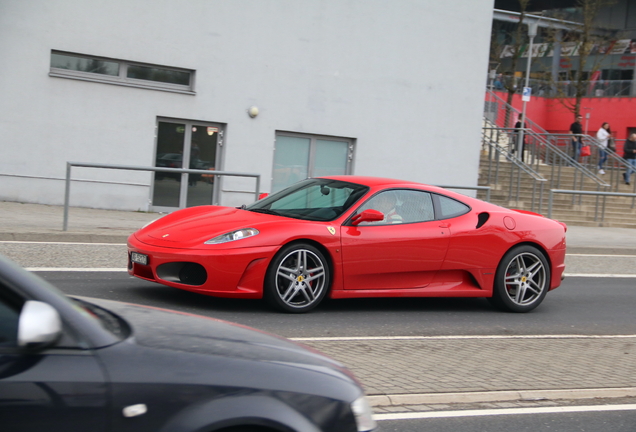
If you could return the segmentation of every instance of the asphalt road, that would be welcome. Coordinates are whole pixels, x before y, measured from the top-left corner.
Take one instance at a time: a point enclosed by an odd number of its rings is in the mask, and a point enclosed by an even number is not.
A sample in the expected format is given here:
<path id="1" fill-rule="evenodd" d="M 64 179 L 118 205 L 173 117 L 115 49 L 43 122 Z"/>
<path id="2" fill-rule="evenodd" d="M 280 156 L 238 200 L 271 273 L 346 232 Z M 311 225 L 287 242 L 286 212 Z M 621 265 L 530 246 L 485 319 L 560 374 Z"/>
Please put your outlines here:
<path id="1" fill-rule="evenodd" d="M 632 318 L 636 302 L 634 278 L 600 278 L 578 277 L 568 278 L 560 288 L 552 292 L 538 309 L 528 314 L 512 314 L 495 311 L 484 299 L 371 299 L 330 301 L 309 314 L 293 315 L 272 311 L 263 301 L 249 300 L 217 299 L 166 287 L 134 278 L 123 272 L 37 272 L 67 294 L 103 298 L 162 307 L 229 320 L 292 338 L 306 337 L 468 335 L 490 335 L 575 334 L 600 335 L 636 334 L 636 321 Z M 506 404 L 467 404 L 455 412 L 447 405 L 428 406 L 426 411 L 398 412 L 393 419 L 390 414 L 379 414 L 378 432 L 404 432 L 428 430 L 453 432 L 510 431 L 601 431 L 626 432 L 636 430 L 636 405 L 631 397 L 623 400 L 595 401 L 598 405 L 580 407 L 589 401 L 571 401 L 571 407 L 564 401 L 543 406 L 537 401 L 524 408 L 505 408 Z M 626 410 L 594 412 L 599 406 L 603 409 L 614 409 L 626 406 Z M 572 411 L 560 412 L 564 408 Z M 395 371 L 399 377 L 399 367 Z"/>
<path id="2" fill-rule="evenodd" d="M 568 276 L 560 288 L 551 292 L 539 308 L 529 314 L 512 314 L 495 311 L 485 299 L 362 299 L 327 301 L 310 314 L 292 315 L 275 312 L 260 300 L 219 299 L 186 292 L 130 277 L 125 271 L 125 246 L 114 244 L 75 244 L 0 242 L 0 252 L 34 271 L 67 294 L 110 299 L 178 310 L 236 322 L 291 338 L 352 337 L 483 336 L 562 335 L 636 335 L 636 322 L 633 318 L 636 302 L 636 255 L 572 254 L 566 259 Z M 387 416 L 388 409 L 380 411 L 379 431 L 490 431 L 527 430 L 590 431 L 604 430 L 634 431 L 636 407 L 633 398 L 596 400 L 596 404 L 614 409 L 620 404 L 626 405 L 628 410 L 596 412 L 583 408 L 569 412 L 544 413 L 522 409 L 558 409 L 582 404 L 580 400 L 515 403 L 509 405 L 522 411 L 514 413 L 507 411 L 507 403 L 452 405 L 428 405 L 421 413 L 417 407 L 409 407 L 409 414 L 400 408 L 397 419 Z M 400 367 L 390 367 L 392 377 L 399 378 Z M 373 375 L 365 376 L 362 368 L 358 375 L 364 382 Z"/>
<path id="3" fill-rule="evenodd" d="M 68 294 L 109 299 L 178 310 L 236 322 L 287 337 L 400 336 L 475 335 L 531 335 L 582 334 L 587 335 L 636 334 L 636 321 L 633 314 L 636 309 L 636 280 L 628 278 L 599 278 L 577 277 L 567 278 L 561 287 L 549 293 L 543 303 L 533 312 L 526 314 L 503 313 L 496 310 L 484 299 L 448 299 L 428 298 L 406 299 L 365 299 L 331 300 L 308 314 L 295 315 L 276 312 L 261 300 L 220 299 L 187 292 L 131 277 L 126 272 L 38 272 L 38 274 Z"/>

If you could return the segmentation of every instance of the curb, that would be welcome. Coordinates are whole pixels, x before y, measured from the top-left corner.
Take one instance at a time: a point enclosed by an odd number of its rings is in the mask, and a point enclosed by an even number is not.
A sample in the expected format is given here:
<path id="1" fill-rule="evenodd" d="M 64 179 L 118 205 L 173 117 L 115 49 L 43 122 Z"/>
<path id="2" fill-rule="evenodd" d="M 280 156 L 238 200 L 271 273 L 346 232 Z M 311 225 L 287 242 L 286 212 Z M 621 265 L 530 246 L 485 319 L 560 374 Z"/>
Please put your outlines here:
<path id="1" fill-rule="evenodd" d="M 461 403 L 477 403 L 519 401 L 562 400 L 604 398 L 636 397 L 636 387 L 626 388 L 569 389 L 563 390 L 530 390 L 508 391 L 449 393 L 408 394 L 388 395 L 371 395 L 367 397 L 372 407 L 392 407 L 408 405 L 419 405 Z"/>

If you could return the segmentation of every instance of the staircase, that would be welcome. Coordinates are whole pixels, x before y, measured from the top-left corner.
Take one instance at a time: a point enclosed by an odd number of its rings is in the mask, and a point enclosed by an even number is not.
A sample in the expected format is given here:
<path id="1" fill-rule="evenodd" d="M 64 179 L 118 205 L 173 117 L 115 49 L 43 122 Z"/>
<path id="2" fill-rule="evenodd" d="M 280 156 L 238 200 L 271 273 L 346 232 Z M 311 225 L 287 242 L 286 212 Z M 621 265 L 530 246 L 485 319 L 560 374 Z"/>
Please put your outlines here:
<path id="1" fill-rule="evenodd" d="M 584 145 L 590 145 L 592 155 L 575 163 L 569 155 L 571 139 L 569 134 L 551 134 L 529 119 L 525 119 L 526 150 L 524 154 L 524 162 L 518 160 L 512 150 L 519 131 L 505 126 L 518 118 L 519 112 L 492 92 L 488 91 L 486 97 L 478 185 L 491 187 L 490 202 L 504 207 L 532 211 L 548 216 L 550 189 L 636 194 L 636 181 L 630 186 L 624 185 L 622 174 L 625 170 L 625 161 L 615 154 L 609 154 L 604 176 L 596 173 L 599 144 L 595 137 L 582 135 Z M 582 226 L 599 226 L 629 228 L 636 228 L 636 198 L 629 197 L 578 195 L 553 193 L 551 217 L 571 225 Z M 482 199 L 486 198 L 485 192 L 479 191 L 477 196 Z"/>
<path id="2" fill-rule="evenodd" d="M 491 172 L 491 179 L 488 183 L 488 168 L 490 161 L 487 151 L 482 151 L 480 160 L 479 185 L 491 187 L 490 202 L 508 208 L 513 208 L 533 211 L 547 216 L 549 203 L 549 189 L 572 189 L 575 182 L 575 168 L 565 166 L 561 167 L 558 180 L 552 178 L 554 171 L 550 165 L 540 164 L 534 168 L 536 172 L 546 179 L 542 196 L 540 192 L 540 187 L 534 185 L 535 181 L 527 176 L 518 177 L 511 168 L 512 163 L 504 158 L 499 158 L 499 169 L 497 178 L 495 183 Z M 603 216 L 603 197 L 559 194 L 553 194 L 552 217 L 569 225 L 582 226 L 598 226 L 628 228 L 636 228 L 636 207 L 633 198 L 623 197 L 605 197 L 605 211 Z M 600 188 L 595 184 L 588 182 L 576 190 L 605 191 L 608 188 Z M 612 187 L 612 191 L 624 193 L 633 193 L 633 186 L 621 185 Z M 485 199 L 486 193 L 481 191 L 477 193 L 480 199 Z M 606 169 L 606 177 L 611 175 L 610 169 Z"/>

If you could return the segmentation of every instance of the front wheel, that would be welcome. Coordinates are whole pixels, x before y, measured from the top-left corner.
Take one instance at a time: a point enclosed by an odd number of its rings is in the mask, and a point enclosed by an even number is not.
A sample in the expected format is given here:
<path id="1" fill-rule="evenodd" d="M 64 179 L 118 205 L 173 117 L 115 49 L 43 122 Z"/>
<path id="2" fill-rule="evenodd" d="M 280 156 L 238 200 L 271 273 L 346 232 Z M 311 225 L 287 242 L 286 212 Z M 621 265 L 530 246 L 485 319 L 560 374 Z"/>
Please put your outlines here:
<path id="1" fill-rule="evenodd" d="M 310 244 L 291 244 L 281 249 L 274 258 L 268 269 L 265 282 L 264 296 L 269 303 L 275 307 L 286 312 L 297 313 L 307 312 L 314 308 L 322 301 L 330 286 L 330 269 L 326 259 L 320 250 Z"/>
<path id="2" fill-rule="evenodd" d="M 519 246 L 512 249 L 505 254 L 497 269 L 493 293 L 491 301 L 494 305 L 503 310 L 513 312 L 529 312 L 538 306 L 544 299 L 549 289 L 550 279 L 550 269 L 544 254 L 532 246 Z"/>

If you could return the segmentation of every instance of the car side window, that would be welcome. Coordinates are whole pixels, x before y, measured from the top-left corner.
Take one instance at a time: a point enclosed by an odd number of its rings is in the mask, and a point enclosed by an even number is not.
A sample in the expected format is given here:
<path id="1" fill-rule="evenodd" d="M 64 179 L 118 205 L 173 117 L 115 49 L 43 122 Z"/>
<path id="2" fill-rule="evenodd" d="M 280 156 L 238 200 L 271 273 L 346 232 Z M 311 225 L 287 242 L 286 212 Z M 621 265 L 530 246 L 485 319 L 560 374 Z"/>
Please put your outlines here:
<path id="1" fill-rule="evenodd" d="M 360 223 L 366 225 L 381 225 L 401 223 L 411 223 L 429 221 L 434 220 L 434 209 L 431 194 L 425 191 L 407 190 L 388 190 L 375 195 L 360 207 L 358 213 L 368 209 L 373 209 L 379 211 L 385 215 L 383 221 Z"/>
<path id="2" fill-rule="evenodd" d="M 440 212 L 439 219 L 447 219 L 463 215 L 470 211 L 470 207 L 456 200 L 440 195 L 438 195 L 439 211 Z"/>

